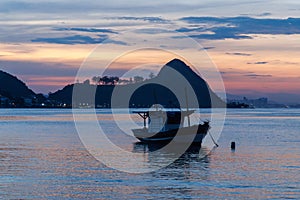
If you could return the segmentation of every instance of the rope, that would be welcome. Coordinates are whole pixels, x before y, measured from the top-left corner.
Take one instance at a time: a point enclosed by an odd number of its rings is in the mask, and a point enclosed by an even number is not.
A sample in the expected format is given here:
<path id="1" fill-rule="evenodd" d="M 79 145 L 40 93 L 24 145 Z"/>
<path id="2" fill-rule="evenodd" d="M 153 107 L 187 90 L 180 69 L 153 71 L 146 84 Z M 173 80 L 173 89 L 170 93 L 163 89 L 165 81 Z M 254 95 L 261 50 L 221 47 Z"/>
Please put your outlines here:
<path id="1" fill-rule="evenodd" d="M 218 147 L 219 146 L 214 139 L 211 134 L 209 130 L 208 132 L 212 140 L 216 147 Z"/>

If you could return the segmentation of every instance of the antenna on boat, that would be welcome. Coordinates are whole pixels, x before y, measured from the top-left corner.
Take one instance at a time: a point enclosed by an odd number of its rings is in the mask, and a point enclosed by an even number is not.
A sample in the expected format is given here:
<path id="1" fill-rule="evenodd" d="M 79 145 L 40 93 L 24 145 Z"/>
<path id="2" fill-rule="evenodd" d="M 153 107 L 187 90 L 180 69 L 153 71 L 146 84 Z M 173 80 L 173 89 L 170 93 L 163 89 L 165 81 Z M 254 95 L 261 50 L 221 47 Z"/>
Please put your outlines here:
<path id="1" fill-rule="evenodd" d="M 153 90 L 153 94 L 155 103 L 155 108 L 157 112 L 158 110 L 158 103 L 156 93 L 154 88 Z"/>
<path id="2" fill-rule="evenodd" d="M 185 91 L 186 105 L 187 113 L 188 123 L 189 128 L 190 126 L 190 120 L 189 111 L 188 100 L 187 89 L 185 86 Z"/>

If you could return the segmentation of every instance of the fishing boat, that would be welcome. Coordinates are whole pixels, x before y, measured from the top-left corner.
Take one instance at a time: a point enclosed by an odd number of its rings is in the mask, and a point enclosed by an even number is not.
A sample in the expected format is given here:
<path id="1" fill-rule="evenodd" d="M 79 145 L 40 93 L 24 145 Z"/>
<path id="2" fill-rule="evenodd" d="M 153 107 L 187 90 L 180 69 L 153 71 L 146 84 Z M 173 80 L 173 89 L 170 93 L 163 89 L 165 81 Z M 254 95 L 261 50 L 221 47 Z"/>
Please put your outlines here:
<path id="1" fill-rule="evenodd" d="M 194 110 L 185 110 L 171 111 L 161 110 L 155 109 L 157 110 L 139 111 L 132 111 L 142 117 L 144 121 L 144 127 L 137 129 L 132 129 L 133 133 L 136 138 L 142 142 L 147 143 L 168 143 L 172 141 L 179 143 L 201 144 L 203 139 L 206 135 L 210 127 L 209 121 L 204 121 L 202 124 L 190 125 L 190 115 L 196 111 Z M 185 119 L 189 120 L 185 127 Z"/>

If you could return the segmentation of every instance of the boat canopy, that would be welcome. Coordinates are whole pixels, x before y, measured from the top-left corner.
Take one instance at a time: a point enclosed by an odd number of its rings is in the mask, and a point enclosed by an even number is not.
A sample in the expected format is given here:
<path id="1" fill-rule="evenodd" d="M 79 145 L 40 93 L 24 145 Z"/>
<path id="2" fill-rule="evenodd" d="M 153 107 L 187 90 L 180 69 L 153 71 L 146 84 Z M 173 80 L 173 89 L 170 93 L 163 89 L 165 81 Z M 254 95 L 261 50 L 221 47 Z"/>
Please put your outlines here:
<path id="1" fill-rule="evenodd" d="M 144 128 L 146 128 L 146 121 L 148 118 L 148 128 L 149 132 L 156 132 L 164 130 L 164 131 L 177 128 L 182 127 L 184 122 L 184 118 L 187 117 L 195 112 L 195 110 L 178 111 L 174 111 L 154 110 L 146 111 L 133 111 L 133 113 L 137 113 L 138 114 L 143 118 L 144 122 Z"/>

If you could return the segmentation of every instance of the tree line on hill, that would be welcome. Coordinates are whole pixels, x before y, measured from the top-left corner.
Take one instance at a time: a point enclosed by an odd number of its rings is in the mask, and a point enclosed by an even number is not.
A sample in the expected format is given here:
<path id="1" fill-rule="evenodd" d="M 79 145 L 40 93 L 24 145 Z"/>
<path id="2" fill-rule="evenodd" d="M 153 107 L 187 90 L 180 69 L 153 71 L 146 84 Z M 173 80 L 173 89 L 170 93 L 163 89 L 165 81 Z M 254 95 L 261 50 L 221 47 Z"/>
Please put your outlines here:
<path id="1" fill-rule="evenodd" d="M 93 83 L 97 85 L 121 85 L 137 83 L 142 82 L 145 80 L 149 80 L 147 79 L 146 79 L 142 76 L 140 76 L 136 75 L 136 76 L 128 78 L 121 78 L 117 76 L 95 76 L 91 78 L 91 81 L 88 79 L 83 83 L 87 83 L 86 84 L 91 82 Z M 154 73 L 152 71 L 149 75 L 149 79 L 151 79 L 155 77 Z"/>

